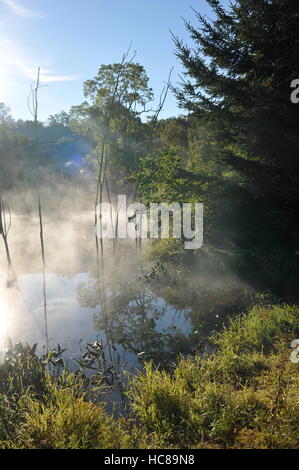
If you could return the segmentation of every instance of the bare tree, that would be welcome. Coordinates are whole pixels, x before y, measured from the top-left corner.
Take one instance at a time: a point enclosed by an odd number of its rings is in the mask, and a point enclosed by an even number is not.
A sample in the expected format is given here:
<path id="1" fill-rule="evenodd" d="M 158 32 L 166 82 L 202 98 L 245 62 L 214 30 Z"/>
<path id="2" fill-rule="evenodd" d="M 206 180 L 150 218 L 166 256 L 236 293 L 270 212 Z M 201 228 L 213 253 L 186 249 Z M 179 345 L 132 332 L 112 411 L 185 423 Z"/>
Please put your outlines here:
<path id="1" fill-rule="evenodd" d="M 42 214 L 42 207 L 40 195 L 38 197 L 38 208 L 39 218 L 40 232 L 41 254 L 42 259 L 43 279 L 43 305 L 44 311 L 45 333 L 45 338 L 47 352 L 49 347 L 48 334 L 47 304 L 46 274 L 45 250 L 44 239 L 43 221 Z M 38 99 L 38 92 L 42 85 L 40 83 L 40 67 L 38 67 L 37 76 L 36 81 L 31 84 L 31 89 L 30 93 L 28 97 L 28 108 L 34 119 L 36 138 L 36 143 L 39 144 L 38 123 L 38 108 L 39 104 Z"/>

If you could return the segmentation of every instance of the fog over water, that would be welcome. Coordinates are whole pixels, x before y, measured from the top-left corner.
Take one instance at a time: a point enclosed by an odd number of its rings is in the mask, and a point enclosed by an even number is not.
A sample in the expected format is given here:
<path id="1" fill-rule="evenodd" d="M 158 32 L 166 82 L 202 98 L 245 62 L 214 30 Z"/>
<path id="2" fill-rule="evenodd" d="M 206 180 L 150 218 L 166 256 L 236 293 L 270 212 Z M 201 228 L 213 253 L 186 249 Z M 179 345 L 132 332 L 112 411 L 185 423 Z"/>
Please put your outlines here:
<path id="1" fill-rule="evenodd" d="M 67 360 L 79 354 L 83 342 L 92 342 L 98 339 L 105 346 L 107 342 L 103 326 L 103 314 L 99 299 L 95 291 L 96 261 L 94 219 L 94 211 L 80 208 L 74 197 L 73 204 L 61 200 L 56 210 L 43 198 L 44 213 L 43 220 L 46 266 L 47 307 L 49 346 L 54 348 L 58 343 L 67 349 L 66 356 Z M 157 339 L 148 337 L 148 330 L 153 335 L 168 337 L 169 333 L 181 331 L 187 335 L 191 330 L 191 324 L 187 318 L 185 309 L 177 309 L 155 294 L 146 286 L 142 285 L 142 293 L 138 284 L 142 271 L 134 240 L 119 240 L 117 260 L 112 257 L 112 242 L 105 239 L 105 287 L 111 307 L 111 331 L 117 331 L 112 339 L 115 357 L 124 365 L 135 367 L 138 363 L 138 353 L 144 354 L 143 348 Z M 14 343 L 19 342 L 38 343 L 40 352 L 45 344 L 45 326 L 43 306 L 42 263 L 40 244 L 40 233 L 39 220 L 37 211 L 22 211 L 19 206 L 15 213 L 11 207 L 11 228 L 8 235 L 9 247 L 16 280 L 11 284 L 7 284 L 7 262 L 4 250 L 0 254 L 0 288 L 1 292 L 0 319 L 0 340 L 2 349 L 7 346 L 10 339 Z M 118 334 L 121 330 L 125 331 L 126 340 Z M 126 338 L 132 334 L 130 345 Z M 144 333 L 141 329 L 144 321 Z"/>

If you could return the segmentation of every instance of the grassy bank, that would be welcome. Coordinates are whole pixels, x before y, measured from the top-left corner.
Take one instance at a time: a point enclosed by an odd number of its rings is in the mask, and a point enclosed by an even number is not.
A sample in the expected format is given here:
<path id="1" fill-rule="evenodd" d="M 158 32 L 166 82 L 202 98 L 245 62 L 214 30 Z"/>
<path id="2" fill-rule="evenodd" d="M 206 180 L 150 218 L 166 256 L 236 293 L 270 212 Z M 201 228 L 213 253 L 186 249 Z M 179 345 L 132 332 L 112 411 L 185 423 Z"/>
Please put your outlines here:
<path id="1" fill-rule="evenodd" d="M 178 360 L 171 371 L 160 370 L 147 363 L 143 372 L 130 378 L 126 393 L 129 400 L 128 410 L 125 416 L 115 417 L 108 415 L 103 402 L 98 399 L 104 389 L 104 385 L 96 374 L 88 378 L 81 373 L 73 374 L 65 370 L 49 374 L 49 363 L 36 355 L 34 348 L 18 346 L 11 351 L 0 368 L 0 447 L 5 448 L 178 448 L 299 448 L 299 364 L 294 364 L 290 359 L 290 342 L 299 336 L 299 307 L 285 305 L 268 306 L 256 306 L 247 313 L 233 320 L 226 329 L 210 338 L 210 356 L 199 355 Z"/>

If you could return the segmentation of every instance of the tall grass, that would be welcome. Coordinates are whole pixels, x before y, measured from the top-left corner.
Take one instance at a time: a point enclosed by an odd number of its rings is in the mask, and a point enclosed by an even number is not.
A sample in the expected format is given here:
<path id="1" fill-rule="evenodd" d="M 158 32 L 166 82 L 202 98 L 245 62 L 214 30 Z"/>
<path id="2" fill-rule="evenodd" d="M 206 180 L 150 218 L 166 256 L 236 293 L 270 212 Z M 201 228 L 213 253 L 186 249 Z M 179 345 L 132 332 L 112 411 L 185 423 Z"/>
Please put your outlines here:
<path id="1" fill-rule="evenodd" d="M 5 362 L 0 367 L 0 447 L 5 448 L 216 448 L 299 448 L 299 365 L 291 363 L 289 344 L 299 333 L 299 308 L 286 305 L 255 307 L 249 312 L 231 321 L 230 325 L 210 339 L 214 349 L 210 356 L 199 355 L 180 359 L 171 373 L 147 363 L 143 371 L 130 377 L 127 392 L 129 407 L 125 416 L 114 416 L 107 413 L 102 397 L 105 388 L 102 382 L 79 372 L 74 374 L 62 367 L 58 357 L 59 370 L 50 374 L 47 362 L 51 356 L 39 358 L 34 348 L 18 345 L 9 352 Z"/>

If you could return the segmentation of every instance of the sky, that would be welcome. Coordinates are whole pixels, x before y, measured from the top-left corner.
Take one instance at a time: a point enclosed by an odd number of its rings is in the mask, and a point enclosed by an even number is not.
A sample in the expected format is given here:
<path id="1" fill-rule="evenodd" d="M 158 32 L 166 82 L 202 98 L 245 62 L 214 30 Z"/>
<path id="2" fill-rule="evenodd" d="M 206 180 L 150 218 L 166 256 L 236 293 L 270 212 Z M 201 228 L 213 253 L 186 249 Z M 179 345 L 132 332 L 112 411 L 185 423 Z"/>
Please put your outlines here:
<path id="1" fill-rule="evenodd" d="M 43 85 L 39 94 L 39 119 L 45 121 L 50 114 L 55 114 L 63 110 L 68 111 L 71 106 L 79 104 L 83 101 L 82 86 L 84 81 L 95 76 L 100 65 L 119 62 L 123 54 L 132 42 L 132 52 L 136 51 L 135 61 L 143 65 L 150 79 L 150 83 L 157 100 L 170 71 L 173 66 L 172 83 L 177 84 L 183 69 L 174 53 L 175 49 L 170 31 L 192 46 L 182 18 L 197 24 L 192 8 L 210 16 L 210 9 L 205 0 L 0 0 L 0 101 L 10 107 L 14 118 L 30 119 L 27 102 L 31 84 L 36 77 L 37 67 L 41 67 L 41 81 Z M 164 110 L 160 117 L 174 116 L 183 113 L 178 107 L 174 96 L 169 93 Z"/>

